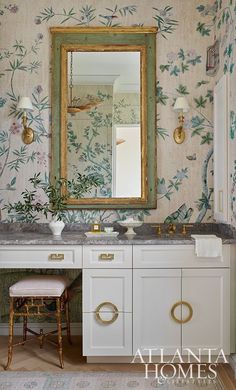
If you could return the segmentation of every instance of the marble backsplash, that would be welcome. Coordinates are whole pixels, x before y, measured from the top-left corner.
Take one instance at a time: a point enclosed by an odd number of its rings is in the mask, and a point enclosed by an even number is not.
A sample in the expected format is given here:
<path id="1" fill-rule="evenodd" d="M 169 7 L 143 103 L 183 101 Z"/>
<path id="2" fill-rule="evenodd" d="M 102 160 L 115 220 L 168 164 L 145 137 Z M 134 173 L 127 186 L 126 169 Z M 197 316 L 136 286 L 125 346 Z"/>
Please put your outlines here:
<path id="1" fill-rule="evenodd" d="M 195 223 L 193 224 L 184 224 L 187 228 L 187 234 L 218 234 L 225 237 L 232 238 L 236 237 L 236 229 L 230 225 L 221 223 Z M 9 233 L 31 232 L 38 233 L 47 234 L 51 234 L 49 227 L 47 223 L 0 223 L 0 232 Z M 160 226 L 162 234 L 168 233 L 168 224 L 161 223 L 159 224 L 144 223 L 141 227 L 135 229 L 137 235 L 156 235 L 157 226 Z M 83 233 L 91 230 L 91 224 L 86 224 L 72 223 L 65 225 L 64 232 L 74 232 Z M 105 226 L 113 226 L 115 231 L 121 232 L 121 234 L 126 232 L 126 228 L 122 227 L 117 223 L 109 224 L 101 224 L 102 231 Z M 175 234 L 182 234 L 183 224 L 176 224 L 176 230 Z"/>

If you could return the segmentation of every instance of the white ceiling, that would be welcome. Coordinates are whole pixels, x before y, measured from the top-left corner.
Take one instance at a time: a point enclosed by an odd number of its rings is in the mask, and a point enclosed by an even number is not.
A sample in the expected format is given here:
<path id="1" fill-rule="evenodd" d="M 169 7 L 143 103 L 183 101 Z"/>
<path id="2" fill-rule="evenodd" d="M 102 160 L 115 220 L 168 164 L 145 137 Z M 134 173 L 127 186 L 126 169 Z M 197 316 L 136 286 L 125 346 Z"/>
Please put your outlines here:
<path id="1" fill-rule="evenodd" d="M 140 92 L 140 52 L 73 52 L 73 85 L 102 85 L 106 84 L 113 85 L 115 91 Z M 70 69 L 71 53 L 68 53 L 68 76 L 70 73 Z"/>

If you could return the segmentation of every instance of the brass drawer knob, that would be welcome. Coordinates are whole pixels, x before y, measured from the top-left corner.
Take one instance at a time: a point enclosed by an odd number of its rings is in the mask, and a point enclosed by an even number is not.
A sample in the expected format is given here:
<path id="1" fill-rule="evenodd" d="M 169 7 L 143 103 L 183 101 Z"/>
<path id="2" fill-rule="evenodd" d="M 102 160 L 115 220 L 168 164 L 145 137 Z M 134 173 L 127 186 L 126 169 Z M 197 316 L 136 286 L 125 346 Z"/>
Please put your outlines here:
<path id="1" fill-rule="evenodd" d="M 49 261 L 60 261 L 64 260 L 64 254 L 62 253 L 53 253 L 49 255 Z"/>
<path id="2" fill-rule="evenodd" d="M 99 260 L 107 261 L 111 261 L 114 260 L 114 254 L 112 253 L 102 253 L 101 255 L 100 253 Z"/>
<path id="3" fill-rule="evenodd" d="M 100 324 L 107 325 L 111 324 L 116 321 L 116 320 L 118 317 L 119 311 L 118 313 L 118 308 L 113 303 L 109 302 L 104 302 L 100 304 L 99 304 L 96 309 L 95 312 L 96 319 Z M 101 308 L 106 307 L 104 306 L 109 307 L 112 309 L 112 318 L 109 320 L 105 320 L 101 318 L 100 312 Z"/>
<path id="4" fill-rule="evenodd" d="M 180 324 L 183 324 L 189 322 L 192 318 L 193 314 L 193 310 L 191 306 L 188 302 L 184 301 L 179 301 L 174 304 L 171 309 L 171 316 L 174 321 Z M 181 305 L 186 305 L 189 310 L 189 315 L 184 319 L 178 319 L 175 315 L 175 309 Z"/>

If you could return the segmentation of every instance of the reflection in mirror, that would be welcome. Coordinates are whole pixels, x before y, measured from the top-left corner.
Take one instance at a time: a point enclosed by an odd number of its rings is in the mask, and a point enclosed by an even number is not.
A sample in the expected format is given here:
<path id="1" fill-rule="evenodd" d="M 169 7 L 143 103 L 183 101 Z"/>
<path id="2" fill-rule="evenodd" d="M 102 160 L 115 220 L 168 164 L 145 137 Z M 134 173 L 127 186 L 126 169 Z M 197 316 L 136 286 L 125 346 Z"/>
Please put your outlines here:
<path id="1" fill-rule="evenodd" d="M 105 52 L 97 51 L 85 52 L 67 51 L 67 78 L 68 98 L 67 121 L 67 173 L 69 179 L 75 178 L 77 172 L 94 175 L 100 178 L 101 185 L 86 196 L 88 198 L 118 198 L 141 197 L 141 141 L 140 118 L 140 51 L 109 51 Z"/>

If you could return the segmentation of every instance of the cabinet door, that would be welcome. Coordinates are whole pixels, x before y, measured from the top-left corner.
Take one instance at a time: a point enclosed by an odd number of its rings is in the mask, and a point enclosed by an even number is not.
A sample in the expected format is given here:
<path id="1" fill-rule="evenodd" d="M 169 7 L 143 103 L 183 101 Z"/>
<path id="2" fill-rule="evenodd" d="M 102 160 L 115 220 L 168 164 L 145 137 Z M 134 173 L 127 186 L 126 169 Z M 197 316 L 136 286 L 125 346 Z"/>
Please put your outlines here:
<path id="1" fill-rule="evenodd" d="M 198 352 L 198 349 L 208 348 L 223 349 L 226 355 L 230 353 L 230 269 L 184 269 L 182 272 L 182 300 L 187 302 L 191 305 L 193 312 L 192 319 L 182 325 L 182 342 L 183 348 L 189 348 L 195 352 Z M 187 307 L 182 304 L 182 319 L 186 318 L 189 312 Z"/>
<path id="2" fill-rule="evenodd" d="M 85 269 L 83 272 L 83 355 L 88 356 L 119 356 L 132 355 L 132 269 Z"/>
<path id="3" fill-rule="evenodd" d="M 133 354 L 135 354 L 137 349 L 141 349 L 143 355 L 148 355 L 148 351 L 143 350 L 146 348 L 157 348 L 158 350 L 153 352 L 153 355 L 160 355 L 159 349 L 164 348 L 164 354 L 171 354 L 181 347 L 181 326 L 174 321 L 171 317 L 171 308 L 181 297 L 181 270 L 175 269 L 135 269 L 133 272 L 133 286 L 134 290 L 133 301 Z M 181 317 L 181 310 L 178 306 L 175 313 Z"/>
<path id="4" fill-rule="evenodd" d="M 119 312 L 117 318 L 113 323 L 107 324 L 102 323 L 97 320 L 95 313 L 83 313 L 83 356 L 132 356 L 132 313 L 123 313 Z M 111 318 L 111 314 L 102 312 L 101 317 L 103 320 Z"/>
<path id="5" fill-rule="evenodd" d="M 83 269 L 83 306 L 82 308 L 83 312 L 95 312 L 97 307 L 104 302 L 110 302 L 116 306 L 119 312 L 132 312 L 132 269 Z M 106 309 L 101 308 L 101 311 L 106 311 Z"/>

